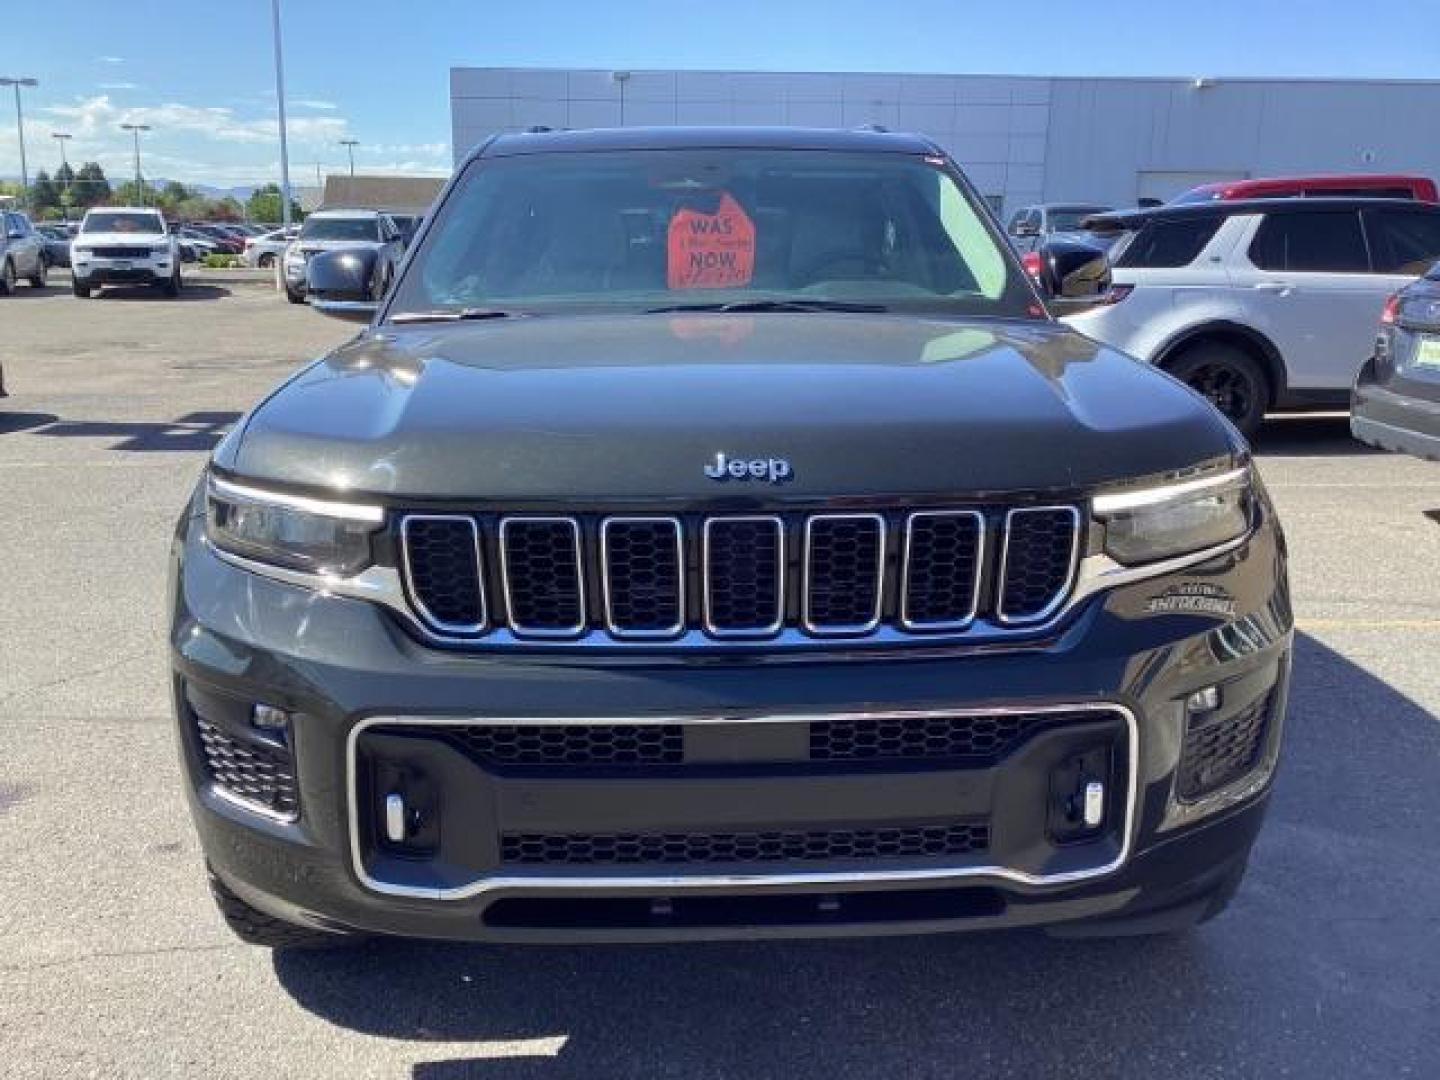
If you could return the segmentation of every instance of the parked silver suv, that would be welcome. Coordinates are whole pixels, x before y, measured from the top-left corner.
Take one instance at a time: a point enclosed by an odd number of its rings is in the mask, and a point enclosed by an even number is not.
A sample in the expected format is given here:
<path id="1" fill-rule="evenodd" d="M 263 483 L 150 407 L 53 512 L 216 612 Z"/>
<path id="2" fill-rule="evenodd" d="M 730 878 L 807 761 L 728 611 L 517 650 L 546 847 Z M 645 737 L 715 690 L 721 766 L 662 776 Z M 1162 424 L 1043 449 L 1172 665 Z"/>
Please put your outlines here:
<path id="1" fill-rule="evenodd" d="M 19 279 L 24 278 L 33 286 L 39 288 L 45 286 L 47 266 L 44 256 L 44 238 L 35 231 L 25 214 L 14 211 L 4 211 L 0 216 L 0 225 L 4 226 L 0 234 L 0 295 L 8 295 L 13 292 Z"/>
<path id="2" fill-rule="evenodd" d="M 1327 406 L 1346 409 L 1357 372 L 1373 350 L 1376 325 L 1387 297 L 1423 273 L 1440 257 L 1440 206 L 1410 200 L 1309 198 L 1226 202 L 1113 212 L 1086 222 L 1102 234 L 1120 234 L 1111 249 L 1114 287 L 1102 303 L 1064 319 L 1086 335 L 1164 368 L 1210 399 L 1244 434 L 1253 434 L 1268 409 Z"/>

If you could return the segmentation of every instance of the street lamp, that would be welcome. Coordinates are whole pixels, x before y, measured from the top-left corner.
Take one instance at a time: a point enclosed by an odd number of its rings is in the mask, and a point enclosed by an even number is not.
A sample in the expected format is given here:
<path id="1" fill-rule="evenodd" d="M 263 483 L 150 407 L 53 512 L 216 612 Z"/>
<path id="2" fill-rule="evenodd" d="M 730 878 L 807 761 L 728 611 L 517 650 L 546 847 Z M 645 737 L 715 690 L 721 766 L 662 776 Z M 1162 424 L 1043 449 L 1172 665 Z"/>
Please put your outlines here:
<path id="1" fill-rule="evenodd" d="M 149 125 L 142 124 L 122 123 L 119 127 L 132 133 L 134 142 L 134 166 L 136 191 L 143 206 L 145 199 L 140 160 L 140 146 L 139 137 L 141 132 L 147 132 L 151 130 Z"/>
<path id="2" fill-rule="evenodd" d="M 354 147 L 360 144 L 357 139 L 340 139 L 338 144 L 346 147 L 349 155 L 349 174 L 352 179 L 355 173 L 354 160 Z"/>
<path id="3" fill-rule="evenodd" d="M 20 152 L 22 201 L 28 198 L 28 173 L 27 169 L 20 88 L 27 87 L 32 88 L 38 86 L 38 80 L 32 77 L 6 77 L 0 77 L 0 86 L 12 86 L 14 90 L 17 131 Z"/>
<path id="4" fill-rule="evenodd" d="M 66 147 L 68 142 L 72 137 L 70 133 L 58 132 L 52 132 L 50 136 L 58 142 L 62 160 L 62 166 L 61 171 L 68 177 L 69 172 Z M 68 222 L 68 210 L 71 200 L 70 185 L 67 179 L 60 191 L 60 198 L 63 218 Z"/>
<path id="5" fill-rule="evenodd" d="M 277 96 L 278 123 L 280 144 L 281 176 L 282 227 L 288 229 L 291 223 L 291 192 L 288 159 L 288 149 L 285 112 L 285 100 L 279 0 L 272 0 L 272 27 Z"/>

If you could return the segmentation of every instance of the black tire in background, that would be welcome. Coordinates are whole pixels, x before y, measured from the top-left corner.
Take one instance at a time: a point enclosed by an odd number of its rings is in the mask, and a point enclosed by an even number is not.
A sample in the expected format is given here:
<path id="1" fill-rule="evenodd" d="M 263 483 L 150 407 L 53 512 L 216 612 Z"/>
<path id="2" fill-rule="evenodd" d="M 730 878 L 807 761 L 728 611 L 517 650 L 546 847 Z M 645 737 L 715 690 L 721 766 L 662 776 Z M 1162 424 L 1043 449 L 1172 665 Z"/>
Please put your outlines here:
<path id="1" fill-rule="evenodd" d="M 43 257 L 37 260 L 35 273 L 27 279 L 30 285 L 35 288 L 44 288 L 46 285 L 46 278 L 48 269 L 47 260 Z"/>
<path id="2" fill-rule="evenodd" d="M 16 285 L 16 273 L 12 262 L 6 260 L 0 267 L 0 296 L 13 295 Z"/>
<path id="3" fill-rule="evenodd" d="M 305 299 L 304 295 L 293 290 L 286 286 L 285 293 L 287 300 L 292 304 L 301 304 L 305 303 Z"/>
<path id="4" fill-rule="evenodd" d="M 1165 370 L 1189 386 L 1216 407 L 1248 440 L 1258 431 L 1271 398 L 1270 382 L 1260 363 L 1245 350 L 1223 342 L 1200 342 L 1187 348 L 1165 366 Z"/>
<path id="5" fill-rule="evenodd" d="M 81 298 L 90 298 L 92 290 L 90 286 L 82 284 L 77 280 L 72 280 L 72 291 L 75 296 Z"/>

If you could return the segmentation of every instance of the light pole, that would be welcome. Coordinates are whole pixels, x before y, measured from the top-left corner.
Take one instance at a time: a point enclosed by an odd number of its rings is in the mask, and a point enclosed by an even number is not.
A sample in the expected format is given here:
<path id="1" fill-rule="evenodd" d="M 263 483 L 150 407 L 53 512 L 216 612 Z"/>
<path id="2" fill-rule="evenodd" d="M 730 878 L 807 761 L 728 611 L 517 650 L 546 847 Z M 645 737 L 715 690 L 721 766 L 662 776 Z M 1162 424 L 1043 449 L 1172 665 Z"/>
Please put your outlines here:
<path id="1" fill-rule="evenodd" d="M 20 153 L 22 202 L 28 202 L 28 173 L 26 159 L 22 108 L 20 90 L 22 86 L 32 88 L 38 86 L 38 80 L 32 77 L 7 77 L 0 77 L 0 86 L 12 86 L 14 90 L 17 131 Z"/>
<path id="2" fill-rule="evenodd" d="M 140 132 L 147 132 L 151 130 L 149 125 L 142 124 L 122 123 L 119 127 L 132 133 L 134 142 L 134 166 L 136 191 L 142 205 L 145 205 L 145 199 L 140 160 L 140 144 L 139 140 Z"/>
<path id="3" fill-rule="evenodd" d="M 286 126 L 284 81 L 279 0 L 272 0 L 272 23 L 277 99 L 278 123 L 280 144 L 281 174 L 282 226 L 287 229 L 291 223 L 291 192 L 288 159 L 288 148 Z"/>
<path id="4" fill-rule="evenodd" d="M 66 147 L 68 141 L 72 138 L 72 134 L 61 132 L 52 132 L 50 136 L 58 142 L 62 159 L 61 171 L 68 177 L 69 171 Z M 60 197 L 63 219 L 68 222 L 68 210 L 70 202 L 70 185 L 67 181 L 60 191 Z"/>
<path id="5" fill-rule="evenodd" d="M 357 139 L 340 139 L 338 144 L 346 147 L 349 155 L 349 174 L 352 179 L 355 173 L 354 160 L 354 147 L 360 144 Z"/>

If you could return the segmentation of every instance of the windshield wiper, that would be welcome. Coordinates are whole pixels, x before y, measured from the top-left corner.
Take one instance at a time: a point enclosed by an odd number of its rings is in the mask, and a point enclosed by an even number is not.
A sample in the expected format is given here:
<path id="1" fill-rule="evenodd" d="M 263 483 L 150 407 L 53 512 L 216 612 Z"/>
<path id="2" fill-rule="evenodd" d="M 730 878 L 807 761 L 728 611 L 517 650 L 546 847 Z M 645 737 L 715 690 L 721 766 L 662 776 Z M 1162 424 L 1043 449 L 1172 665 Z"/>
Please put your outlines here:
<path id="1" fill-rule="evenodd" d="M 647 309 L 648 313 L 691 312 L 747 313 L 752 312 L 834 312 L 875 313 L 887 311 L 885 305 L 847 301 L 820 299 L 758 299 L 720 303 L 689 303 L 668 305 Z"/>
<path id="2" fill-rule="evenodd" d="M 519 317 L 520 313 L 499 309 L 475 308 L 463 308 L 459 309 L 439 309 L 430 311 L 398 313 L 388 320 L 394 323 L 403 323 L 482 320 L 512 317 Z"/>

